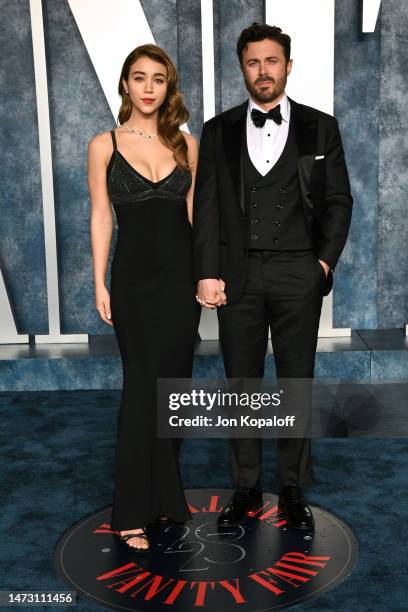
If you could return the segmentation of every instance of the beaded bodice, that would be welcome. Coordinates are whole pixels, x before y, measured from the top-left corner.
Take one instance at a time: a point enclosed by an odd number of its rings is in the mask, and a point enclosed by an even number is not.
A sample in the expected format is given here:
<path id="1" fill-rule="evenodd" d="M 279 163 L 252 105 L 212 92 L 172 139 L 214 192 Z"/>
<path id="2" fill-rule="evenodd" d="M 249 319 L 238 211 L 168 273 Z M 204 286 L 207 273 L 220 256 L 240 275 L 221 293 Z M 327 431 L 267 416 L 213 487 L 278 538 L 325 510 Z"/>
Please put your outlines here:
<path id="1" fill-rule="evenodd" d="M 114 145 L 114 149 L 107 168 L 107 180 L 108 190 L 112 203 L 127 203 L 155 198 L 162 198 L 175 200 L 185 200 L 186 194 L 190 188 L 192 181 L 191 172 L 180 168 L 177 165 L 170 174 L 159 181 L 154 182 L 140 174 L 126 159 L 118 150 L 116 146 L 116 140 L 112 129 L 112 138 Z"/>

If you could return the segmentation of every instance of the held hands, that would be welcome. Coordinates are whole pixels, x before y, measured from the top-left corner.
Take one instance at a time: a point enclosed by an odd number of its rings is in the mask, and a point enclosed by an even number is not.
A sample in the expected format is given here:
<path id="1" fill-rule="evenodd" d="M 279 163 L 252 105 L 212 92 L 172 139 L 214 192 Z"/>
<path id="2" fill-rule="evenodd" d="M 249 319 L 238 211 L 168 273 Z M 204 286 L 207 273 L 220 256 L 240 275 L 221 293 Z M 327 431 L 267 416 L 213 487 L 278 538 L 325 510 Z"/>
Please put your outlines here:
<path id="1" fill-rule="evenodd" d="M 95 290 L 95 296 L 96 308 L 102 320 L 109 325 L 113 326 L 111 319 L 110 299 L 110 295 L 108 291 L 105 286 L 97 286 Z"/>
<path id="2" fill-rule="evenodd" d="M 199 304 L 207 308 L 213 309 L 227 304 L 227 300 L 226 295 L 224 291 L 225 287 L 225 282 L 221 279 L 203 279 L 198 282 L 196 299 Z"/>

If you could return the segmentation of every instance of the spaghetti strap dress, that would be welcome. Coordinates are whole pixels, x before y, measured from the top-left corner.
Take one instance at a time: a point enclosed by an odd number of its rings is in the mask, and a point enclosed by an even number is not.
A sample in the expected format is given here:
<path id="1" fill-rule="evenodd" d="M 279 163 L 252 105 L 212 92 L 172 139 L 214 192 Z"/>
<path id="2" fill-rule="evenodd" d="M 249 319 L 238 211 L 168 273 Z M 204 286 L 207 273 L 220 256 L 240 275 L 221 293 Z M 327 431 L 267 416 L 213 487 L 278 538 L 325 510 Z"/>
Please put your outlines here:
<path id="1" fill-rule="evenodd" d="M 178 457 L 181 440 L 156 437 L 156 378 L 190 378 L 192 374 L 193 356 L 201 309 L 196 302 L 192 268 L 192 229 L 188 219 L 186 195 L 191 186 L 191 173 L 177 166 L 162 180 L 154 182 L 140 174 L 117 149 L 115 130 L 111 130 L 113 150 L 107 169 L 107 188 L 116 215 L 118 230 L 111 268 L 111 316 L 122 360 L 123 382 L 118 418 L 115 463 L 115 481 L 111 525 L 112 530 L 127 530 L 145 526 L 163 515 L 178 522 L 189 520 L 191 515 L 182 486 Z"/>

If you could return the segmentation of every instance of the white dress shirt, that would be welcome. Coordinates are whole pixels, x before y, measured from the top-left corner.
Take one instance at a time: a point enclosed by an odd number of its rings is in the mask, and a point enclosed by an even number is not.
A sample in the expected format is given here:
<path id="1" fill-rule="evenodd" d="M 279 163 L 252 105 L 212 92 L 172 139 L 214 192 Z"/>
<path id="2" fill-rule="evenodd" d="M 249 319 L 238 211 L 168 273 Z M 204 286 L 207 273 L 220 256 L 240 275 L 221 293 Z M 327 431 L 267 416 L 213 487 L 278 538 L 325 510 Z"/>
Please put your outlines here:
<path id="1" fill-rule="evenodd" d="M 265 113 L 266 111 L 249 98 L 246 127 L 248 151 L 251 161 L 257 169 L 263 176 L 267 174 L 277 161 L 281 155 L 285 146 L 288 135 L 290 115 L 290 103 L 285 93 L 279 103 L 282 117 L 282 122 L 279 126 L 273 119 L 266 119 L 265 123 L 263 127 L 256 127 L 253 122 L 251 116 L 252 109 L 255 108 Z"/>

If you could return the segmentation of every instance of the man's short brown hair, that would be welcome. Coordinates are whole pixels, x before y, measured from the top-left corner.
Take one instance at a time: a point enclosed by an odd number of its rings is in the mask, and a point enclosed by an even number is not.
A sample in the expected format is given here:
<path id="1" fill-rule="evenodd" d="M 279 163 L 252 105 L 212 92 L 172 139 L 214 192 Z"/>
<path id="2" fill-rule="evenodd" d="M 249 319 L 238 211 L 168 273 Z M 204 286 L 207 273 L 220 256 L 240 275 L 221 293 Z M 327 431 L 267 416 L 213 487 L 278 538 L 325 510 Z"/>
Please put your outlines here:
<path id="1" fill-rule="evenodd" d="M 260 24 L 254 21 L 252 25 L 242 31 L 237 42 L 237 53 L 241 66 L 242 64 L 242 53 L 244 48 L 251 42 L 257 42 L 265 39 L 269 39 L 277 42 L 283 47 L 286 63 L 290 60 L 291 46 L 291 40 L 290 36 L 282 32 L 281 28 L 275 26 L 271 26 L 267 24 Z"/>

